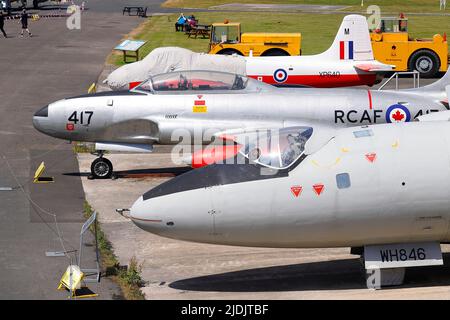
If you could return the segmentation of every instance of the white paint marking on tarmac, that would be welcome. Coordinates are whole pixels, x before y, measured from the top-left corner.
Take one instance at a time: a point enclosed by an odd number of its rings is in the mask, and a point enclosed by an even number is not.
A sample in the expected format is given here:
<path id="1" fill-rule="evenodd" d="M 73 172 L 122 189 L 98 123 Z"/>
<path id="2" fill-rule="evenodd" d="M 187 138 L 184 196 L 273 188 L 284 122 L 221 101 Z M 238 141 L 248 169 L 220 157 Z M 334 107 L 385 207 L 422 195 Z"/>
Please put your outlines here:
<path id="1" fill-rule="evenodd" d="M 8 131 L 4 131 L 0 130 L 0 135 L 16 135 L 19 133 Z"/>

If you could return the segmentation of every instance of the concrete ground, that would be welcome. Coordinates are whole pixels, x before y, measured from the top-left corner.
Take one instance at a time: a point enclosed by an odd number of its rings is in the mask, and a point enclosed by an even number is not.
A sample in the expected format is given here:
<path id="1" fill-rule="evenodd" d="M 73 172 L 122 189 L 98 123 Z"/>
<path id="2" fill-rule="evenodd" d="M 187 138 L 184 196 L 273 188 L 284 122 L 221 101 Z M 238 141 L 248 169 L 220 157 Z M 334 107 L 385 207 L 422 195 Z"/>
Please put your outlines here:
<path id="1" fill-rule="evenodd" d="M 44 252 L 62 250 L 54 220 L 55 215 L 64 240 L 64 248 L 69 251 L 79 248 L 79 232 L 84 219 L 82 215 L 84 194 L 79 176 L 70 174 L 78 171 L 78 164 L 70 146 L 63 142 L 44 136 L 33 129 L 31 120 L 34 112 L 51 102 L 69 96 L 85 93 L 90 84 L 97 79 L 103 68 L 105 58 L 122 37 L 143 21 L 136 17 L 123 16 L 121 11 L 125 1 L 89 0 L 89 9 L 82 15 L 81 30 L 67 30 L 65 18 L 43 18 L 36 22 L 30 21 L 29 25 L 33 38 L 19 38 L 19 23 L 9 20 L 4 24 L 9 39 L 0 38 L 0 137 L 0 187 L 12 187 L 13 191 L 0 191 L 0 271 L 0 299 L 67 299 L 67 293 L 56 290 L 59 280 L 70 262 L 65 258 L 47 258 Z M 100 294 L 99 299 L 121 299 L 121 292 L 115 284 L 104 278 L 100 284 L 89 285 L 91 289 Z M 31 182 L 35 170 L 41 161 L 45 161 L 48 168 L 46 174 L 55 176 L 55 183 L 38 185 Z M 94 262 L 93 237 L 89 236 L 86 240 L 85 255 L 86 267 L 92 267 Z M 30 11 L 43 15 L 54 9 L 46 5 L 39 11 Z M 144 1 L 154 8 L 162 1 Z"/>
<path id="2" fill-rule="evenodd" d="M 147 284 L 142 290 L 147 299 L 357 299 L 450 299 L 450 245 L 443 245 L 445 266 L 407 269 L 405 286 L 377 291 L 366 289 L 358 257 L 349 254 L 349 248 L 321 249 L 276 249 L 252 248 L 199 244 L 163 238 L 146 232 L 138 228 L 129 220 L 116 213 L 116 209 L 129 208 L 138 197 L 150 189 L 188 168 L 177 167 L 171 162 L 170 149 L 164 147 L 153 154 L 141 155 L 113 154 L 106 156 L 114 163 L 116 172 L 123 177 L 116 180 L 87 180 L 91 161 L 96 157 L 89 154 L 78 154 L 83 186 L 88 201 L 99 213 L 102 226 L 112 244 L 121 264 L 126 265 L 134 255 L 142 266 L 142 275 Z"/>

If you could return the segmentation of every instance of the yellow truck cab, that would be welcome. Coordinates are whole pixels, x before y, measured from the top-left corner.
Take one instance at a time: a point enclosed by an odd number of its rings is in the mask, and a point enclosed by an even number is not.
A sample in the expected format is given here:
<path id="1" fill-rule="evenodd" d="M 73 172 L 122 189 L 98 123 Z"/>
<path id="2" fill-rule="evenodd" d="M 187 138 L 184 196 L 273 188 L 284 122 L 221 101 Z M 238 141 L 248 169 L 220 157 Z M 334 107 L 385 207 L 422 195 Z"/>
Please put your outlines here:
<path id="1" fill-rule="evenodd" d="M 421 77 L 433 77 L 437 75 L 439 71 L 445 72 L 448 67 L 448 49 L 446 37 L 439 34 L 435 34 L 432 39 L 413 39 L 409 37 L 408 30 L 408 19 L 401 15 L 398 17 L 385 17 L 381 19 L 380 24 L 375 30 L 371 30 L 371 40 L 375 59 L 381 62 L 388 64 L 395 65 L 395 71 L 411 71 L 415 70 L 419 71 Z"/>
<path id="2" fill-rule="evenodd" d="M 212 24 L 210 37 L 209 54 L 236 54 L 245 56 L 249 56 L 251 51 L 253 56 L 278 56 L 301 55 L 301 33 L 241 33 L 241 23 L 216 23 Z"/>

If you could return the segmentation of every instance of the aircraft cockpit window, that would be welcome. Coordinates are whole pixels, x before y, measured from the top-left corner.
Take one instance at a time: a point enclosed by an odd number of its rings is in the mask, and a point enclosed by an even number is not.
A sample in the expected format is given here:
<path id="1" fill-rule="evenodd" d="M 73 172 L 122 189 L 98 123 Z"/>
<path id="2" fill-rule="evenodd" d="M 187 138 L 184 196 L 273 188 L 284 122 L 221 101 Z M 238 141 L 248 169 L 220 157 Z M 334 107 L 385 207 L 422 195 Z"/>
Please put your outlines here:
<path id="1" fill-rule="evenodd" d="M 289 167 L 303 155 L 306 143 L 312 135 L 314 129 L 310 127 L 290 127 L 274 131 L 264 132 L 264 134 L 259 134 L 242 149 L 241 153 L 251 161 L 266 167 L 278 169 L 285 169 Z"/>
<path id="2" fill-rule="evenodd" d="M 210 71 L 180 71 L 178 72 L 167 73 L 154 76 L 139 86 L 136 90 L 141 90 L 158 93 L 159 92 L 175 92 L 198 91 L 223 90 L 242 90 L 246 88 L 248 80 L 247 77 L 229 73 Z"/>
<path id="3" fill-rule="evenodd" d="M 151 80 L 146 80 L 135 88 L 135 90 L 143 91 L 153 93 L 152 84 Z"/>

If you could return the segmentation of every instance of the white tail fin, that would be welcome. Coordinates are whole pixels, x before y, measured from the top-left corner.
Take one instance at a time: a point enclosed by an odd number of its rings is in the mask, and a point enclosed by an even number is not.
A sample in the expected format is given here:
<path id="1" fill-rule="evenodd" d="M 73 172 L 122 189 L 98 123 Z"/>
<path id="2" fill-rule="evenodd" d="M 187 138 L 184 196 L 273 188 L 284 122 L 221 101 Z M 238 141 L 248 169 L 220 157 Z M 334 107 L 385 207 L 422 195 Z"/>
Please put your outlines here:
<path id="1" fill-rule="evenodd" d="M 443 92 L 445 91 L 447 86 L 450 85 L 450 67 L 443 76 L 442 78 L 431 84 L 425 86 L 418 89 L 416 90 L 427 91 L 436 91 Z"/>
<path id="2" fill-rule="evenodd" d="M 435 82 L 425 86 L 417 88 L 411 89 L 405 89 L 401 91 L 408 91 L 435 98 L 437 100 L 448 103 L 450 97 L 447 95 L 450 94 L 450 88 L 448 88 L 450 85 L 450 67 L 443 76 L 443 77 Z"/>
<path id="3" fill-rule="evenodd" d="M 338 60 L 350 60 L 361 61 L 374 60 L 371 42 L 366 18 L 361 15 L 348 15 L 345 16 L 332 45 L 329 49 L 320 55 L 325 56 L 329 59 Z"/>

